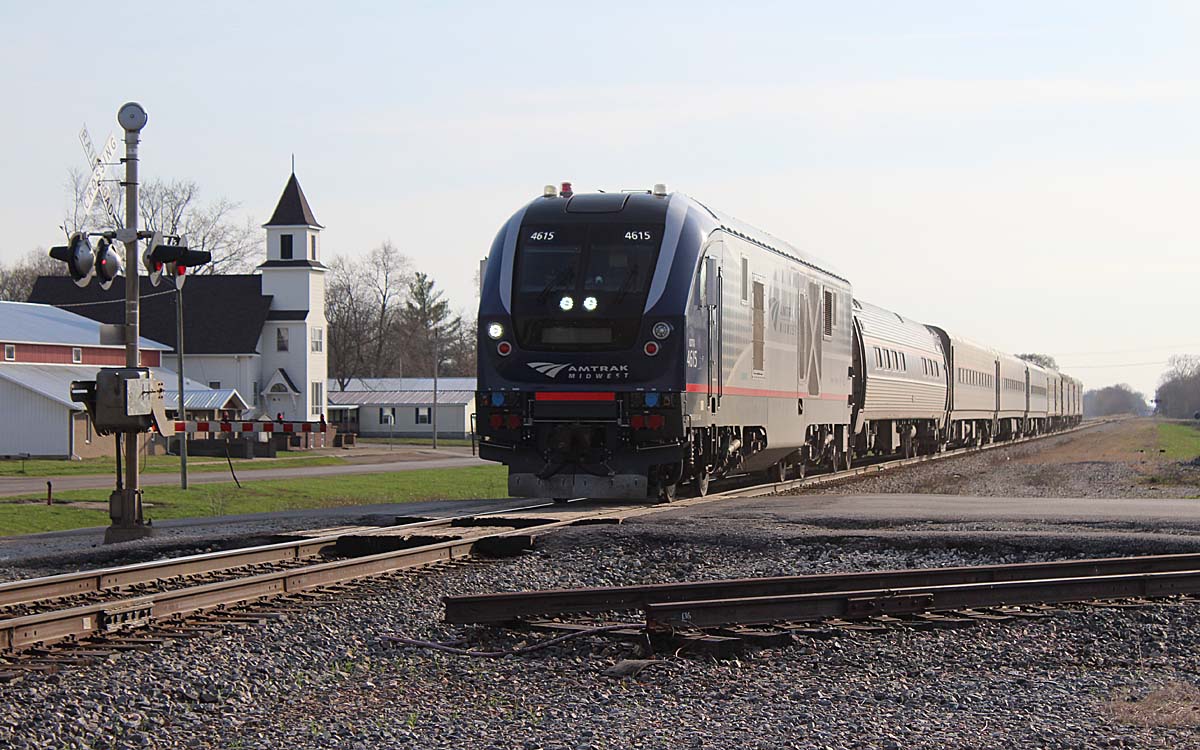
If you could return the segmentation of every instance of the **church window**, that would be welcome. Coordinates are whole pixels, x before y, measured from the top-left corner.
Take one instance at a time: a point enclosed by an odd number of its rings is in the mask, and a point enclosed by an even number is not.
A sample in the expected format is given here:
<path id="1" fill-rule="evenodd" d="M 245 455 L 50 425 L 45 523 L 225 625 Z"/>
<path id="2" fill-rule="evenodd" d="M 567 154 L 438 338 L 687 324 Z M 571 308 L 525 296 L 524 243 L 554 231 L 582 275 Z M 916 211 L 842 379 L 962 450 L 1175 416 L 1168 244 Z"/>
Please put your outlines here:
<path id="1" fill-rule="evenodd" d="M 293 235 L 289 234 L 282 234 L 280 237 L 280 258 L 283 260 L 289 260 L 293 259 Z"/>
<path id="2" fill-rule="evenodd" d="M 316 261 L 317 259 L 317 238 L 315 234 L 310 237 L 311 253 L 311 260 Z"/>
<path id="3" fill-rule="evenodd" d="M 323 329 L 319 327 L 315 327 L 311 329 L 311 352 L 318 353 L 323 351 Z"/>
<path id="4" fill-rule="evenodd" d="M 287 328 L 283 327 L 279 327 L 277 330 L 276 343 L 276 350 L 280 352 L 285 352 L 289 350 L 289 332 Z"/>
<path id="5" fill-rule="evenodd" d="M 252 389 L 252 406 L 257 407 L 259 404 L 259 381 L 253 381 L 251 391 Z"/>

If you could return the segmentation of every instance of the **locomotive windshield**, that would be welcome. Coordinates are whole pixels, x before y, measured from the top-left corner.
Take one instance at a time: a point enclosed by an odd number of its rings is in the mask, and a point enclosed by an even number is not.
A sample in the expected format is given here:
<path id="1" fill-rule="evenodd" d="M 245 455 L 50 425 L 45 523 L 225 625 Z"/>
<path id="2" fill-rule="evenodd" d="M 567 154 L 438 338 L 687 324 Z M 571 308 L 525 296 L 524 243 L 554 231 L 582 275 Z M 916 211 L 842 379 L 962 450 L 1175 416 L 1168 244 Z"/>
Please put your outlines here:
<path id="1" fill-rule="evenodd" d="M 514 323 L 519 344 L 530 349 L 610 349 L 631 347 L 637 334 L 643 308 L 663 232 L 663 225 L 643 224 L 597 223 L 589 224 L 529 225 L 522 227 L 517 249 L 514 289 Z"/>

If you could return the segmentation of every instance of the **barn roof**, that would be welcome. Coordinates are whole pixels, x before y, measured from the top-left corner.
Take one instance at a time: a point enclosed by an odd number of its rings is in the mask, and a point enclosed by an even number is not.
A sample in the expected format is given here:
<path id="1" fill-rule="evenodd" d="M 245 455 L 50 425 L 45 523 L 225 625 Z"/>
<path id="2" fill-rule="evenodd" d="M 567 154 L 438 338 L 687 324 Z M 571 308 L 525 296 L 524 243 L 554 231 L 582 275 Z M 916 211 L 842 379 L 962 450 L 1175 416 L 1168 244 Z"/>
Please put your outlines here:
<path id="1" fill-rule="evenodd" d="M 62 309 L 51 305 L 8 301 L 0 301 L 0 341 L 11 343 L 53 344 L 75 346 L 100 346 L 100 323 L 89 317 L 67 309 Z M 145 350 L 169 350 L 171 347 L 142 336 L 138 345 Z M 67 281 L 74 285 L 68 277 L 62 277 Z"/>

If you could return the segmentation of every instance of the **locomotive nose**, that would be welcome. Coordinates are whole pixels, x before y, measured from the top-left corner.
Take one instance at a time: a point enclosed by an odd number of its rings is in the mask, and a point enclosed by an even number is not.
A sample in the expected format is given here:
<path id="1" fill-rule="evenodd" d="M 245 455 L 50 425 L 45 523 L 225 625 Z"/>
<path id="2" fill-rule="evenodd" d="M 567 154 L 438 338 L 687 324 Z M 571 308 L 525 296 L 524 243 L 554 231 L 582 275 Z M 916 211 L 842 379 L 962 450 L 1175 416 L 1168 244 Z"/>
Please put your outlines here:
<path id="1" fill-rule="evenodd" d="M 548 439 L 548 446 L 552 455 L 552 460 L 577 463 L 589 459 L 593 448 L 596 428 L 579 424 L 571 424 L 556 426 Z"/>

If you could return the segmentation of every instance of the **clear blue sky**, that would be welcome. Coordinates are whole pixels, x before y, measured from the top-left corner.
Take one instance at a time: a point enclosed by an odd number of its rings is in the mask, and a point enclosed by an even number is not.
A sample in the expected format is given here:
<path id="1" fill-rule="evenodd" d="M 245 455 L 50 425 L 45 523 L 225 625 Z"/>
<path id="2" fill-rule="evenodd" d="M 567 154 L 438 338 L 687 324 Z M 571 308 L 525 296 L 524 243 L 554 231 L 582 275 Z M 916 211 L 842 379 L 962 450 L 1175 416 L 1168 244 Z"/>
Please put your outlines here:
<path id="1" fill-rule="evenodd" d="M 197 180 L 207 198 L 231 198 L 258 222 L 266 220 L 288 175 L 290 154 L 324 232 L 325 254 L 359 254 L 389 238 L 444 286 L 459 308 L 473 306 L 472 271 L 504 218 L 547 183 L 571 179 L 579 190 L 637 188 L 663 181 L 834 261 L 855 283 L 857 296 L 1003 349 L 1047 351 L 1092 386 L 1124 381 L 1151 393 L 1162 365 L 1169 353 L 1199 352 L 1200 257 L 1195 205 L 1200 169 L 1200 6 L 1182 2 L 779 2 L 611 2 L 601 3 L 108 3 L 5 3 L 0 9 L 0 59 L 4 96 L 0 260 L 58 240 L 68 168 L 84 166 L 75 134 L 86 121 L 98 143 L 115 128 L 115 111 L 125 100 L 138 99 L 150 113 L 142 150 L 144 175 Z"/>

